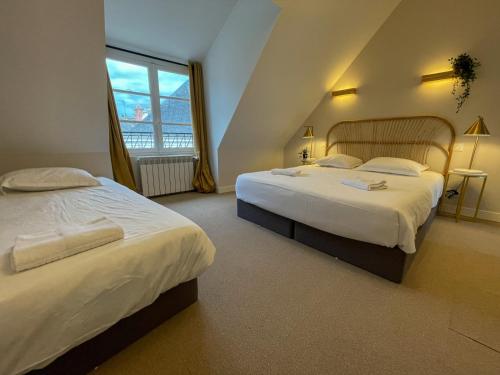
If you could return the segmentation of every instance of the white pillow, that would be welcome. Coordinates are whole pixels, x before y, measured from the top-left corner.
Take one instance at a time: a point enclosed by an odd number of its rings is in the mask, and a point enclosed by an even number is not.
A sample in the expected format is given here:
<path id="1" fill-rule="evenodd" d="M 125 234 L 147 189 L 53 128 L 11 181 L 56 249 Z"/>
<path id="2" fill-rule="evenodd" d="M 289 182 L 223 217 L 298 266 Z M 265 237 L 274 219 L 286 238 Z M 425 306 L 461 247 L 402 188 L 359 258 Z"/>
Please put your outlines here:
<path id="1" fill-rule="evenodd" d="M 351 169 L 357 167 L 363 163 L 361 159 L 351 156 L 343 154 L 336 154 L 328 156 L 319 159 L 314 162 L 320 166 L 327 167 L 334 167 L 338 168 Z"/>
<path id="2" fill-rule="evenodd" d="M 402 175 L 413 176 L 420 176 L 422 172 L 429 169 L 429 166 L 423 165 L 415 161 L 407 159 L 400 158 L 384 157 L 377 157 L 370 160 L 364 164 L 357 168 L 357 170 L 378 172 Z"/>
<path id="3" fill-rule="evenodd" d="M 5 189 L 23 191 L 40 191 L 53 190 L 77 187 L 98 186 L 102 184 L 89 173 L 81 169 L 60 167 L 58 168 L 33 168 L 14 171 L 6 174 L 0 177 L 0 188 Z"/>

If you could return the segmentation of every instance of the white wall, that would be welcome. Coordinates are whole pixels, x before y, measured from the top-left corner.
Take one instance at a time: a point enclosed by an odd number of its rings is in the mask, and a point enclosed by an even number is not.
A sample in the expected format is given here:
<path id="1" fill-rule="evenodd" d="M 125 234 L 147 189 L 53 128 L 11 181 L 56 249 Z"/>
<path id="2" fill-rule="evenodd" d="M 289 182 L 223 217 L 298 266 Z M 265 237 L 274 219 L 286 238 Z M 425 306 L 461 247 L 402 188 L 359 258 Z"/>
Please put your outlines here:
<path id="1" fill-rule="evenodd" d="M 234 7 L 217 37 L 212 45 L 203 62 L 204 68 L 205 92 L 209 141 L 209 151 L 214 178 L 218 181 L 218 149 L 223 136 L 227 128 L 270 33 L 280 9 L 269 0 L 239 0 Z"/>
<path id="2" fill-rule="evenodd" d="M 26 167 L 67 165 L 85 168 L 98 175 L 111 175 L 108 147 L 108 134 L 105 67 L 103 0 L 58 0 L 42 1 L 20 0 L 1 0 L 0 5 L 0 44 L 4 52 L 0 61 L 0 173 L 14 169 Z"/>
<path id="3" fill-rule="evenodd" d="M 280 166 L 283 162 L 283 149 L 290 137 L 321 99 L 324 93 L 340 77 L 396 6 L 400 0 L 384 0 L 374 1 L 364 0 L 336 1 L 326 0 L 292 1 L 276 1 L 282 8 L 279 17 L 229 125 L 218 150 L 219 185 L 233 185 L 238 174 L 243 172 Z"/>
<path id="4" fill-rule="evenodd" d="M 482 138 L 474 166 L 490 173 L 482 206 L 482 217 L 500 221 L 500 169 L 497 164 L 500 159 L 500 109 L 498 101 L 500 82 L 500 29 L 497 24 L 500 11 L 500 2 L 493 0 L 478 0 L 473 2 L 466 0 L 404 0 L 393 13 L 333 88 L 340 89 L 354 86 L 359 88 L 359 95 L 332 99 L 328 91 L 324 90 L 324 98 L 304 123 L 315 125 L 316 156 L 323 156 L 326 132 L 333 124 L 345 120 L 394 116 L 419 115 L 436 115 L 446 118 L 454 124 L 457 135 L 457 142 L 465 145 L 465 152 L 455 152 L 451 167 L 467 166 L 471 151 L 473 139 L 461 136 L 478 114 L 483 116 L 493 136 Z M 471 97 L 459 114 L 455 113 L 455 101 L 450 93 L 452 84 L 448 81 L 420 85 L 420 75 L 449 69 L 447 59 L 465 51 L 480 59 L 482 64 L 477 81 L 473 83 Z M 303 144 L 303 127 L 298 130 L 285 147 L 285 159 L 288 166 L 297 164 L 297 153 Z M 478 192 L 477 180 L 465 205 L 472 207 Z"/>

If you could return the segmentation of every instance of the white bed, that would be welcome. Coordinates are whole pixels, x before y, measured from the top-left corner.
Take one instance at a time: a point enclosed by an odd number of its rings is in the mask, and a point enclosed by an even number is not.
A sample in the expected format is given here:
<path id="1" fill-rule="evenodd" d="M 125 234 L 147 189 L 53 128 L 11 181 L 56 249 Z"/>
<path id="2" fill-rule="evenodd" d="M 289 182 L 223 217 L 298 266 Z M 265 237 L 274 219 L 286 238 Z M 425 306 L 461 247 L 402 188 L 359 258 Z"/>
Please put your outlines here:
<path id="1" fill-rule="evenodd" d="M 406 176 L 314 166 L 302 166 L 303 175 L 296 177 L 274 175 L 267 171 L 243 174 L 238 177 L 236 185 L 237 198 L 271 212 L 324 231 L 344 237 L 389 247 L 398 246 L 407 253 L 415 253 L 415 237 L 418 227 L 425 222 L 432 208 L 437 205 L 442 193 L 444 178 L 438 172 L 426 171 L 419 177 Z M 341 178 L 380 178 L 387 181 L 388 189 L 376 191 L 361 190 L 341 184 Z"/>
<path id="2" fill-rule="evenodd" d="M 202 229 L 188 219 L 147 199 L 108 179 L 100 178 L 103 186 L 34 193 L 11 193 L 0 197 L 0 353 L 0 374 L 23 373 L 35 368 L 43 367 L 61 354 L 102 332 L 121 319 L 134 313 L 150 304 L 163 292 L 198 276 L 213 262 L 215 248 Z M 10 268 L 8 255 L 17 235 L 52 230 L 57 223 L 84 223 L 104 215 L 124 228 L 125 239 L 27 271 L 15 273 Z"/>

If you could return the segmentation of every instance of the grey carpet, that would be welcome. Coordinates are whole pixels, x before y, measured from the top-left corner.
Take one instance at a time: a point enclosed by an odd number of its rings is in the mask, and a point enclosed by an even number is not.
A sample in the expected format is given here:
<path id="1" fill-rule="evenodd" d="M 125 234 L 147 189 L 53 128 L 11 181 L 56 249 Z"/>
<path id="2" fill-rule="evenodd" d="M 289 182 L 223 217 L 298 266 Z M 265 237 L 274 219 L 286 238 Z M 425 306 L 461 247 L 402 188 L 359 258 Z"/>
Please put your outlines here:
<path id="1" fill-rule="evenodd" d="M 499 341 L 500 328 L 498 298 L 500 279 L 500 231 L 498 226 L 466 222 L 456 223 L 450 219 L 439 217 L 435 220 L 404 283 L 400 285 L 384 280 L 334 258 L 236 217 L 234 194 L 206 195 L 190 193 L 161 198 L 157 201 L 190 218 L 204 228 L 217 247 L 216 263 L 199 279 L 199 301 L 111 359 L 97 369 L 96 374 L 361 374 L 500 374 L 500 353 L 494 349 Z"/>

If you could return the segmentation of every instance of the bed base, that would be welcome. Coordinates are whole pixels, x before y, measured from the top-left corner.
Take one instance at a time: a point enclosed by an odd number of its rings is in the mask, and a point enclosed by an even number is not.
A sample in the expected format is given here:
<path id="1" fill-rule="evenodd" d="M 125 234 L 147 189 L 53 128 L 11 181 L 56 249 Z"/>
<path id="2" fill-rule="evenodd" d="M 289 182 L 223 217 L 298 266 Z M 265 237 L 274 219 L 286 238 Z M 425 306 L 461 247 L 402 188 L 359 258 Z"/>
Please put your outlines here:
<path id="1" fill-rule="evenodd" d="M 289 238 L 294 238 L 294 221 L 285 217 L 273 213 L 238 199 L 237 202 L 237 215 L 242 218 L 255 223 Z"/>
<path id="2" fill-rule="evenodd" d="M 407 254 L 397 247 L 391 248 L 338 236 L 309 226 L 278 215 L 238 199 L 237 204 L 237 215 L 245 219 L 286 236 L 321 251 L 396 283 L 401 283 L 406 272 L 414 259 L 415 254 Z M 418 230 L 415 243 L 418 249 L 437 212 L 437 206 L 431 212 L 425 223 Z"/>
<path id="3" fill-rule="evenodd" d="M 161 294 L 152 304 L 121 320 L 102 333 L 72 349 L 42 369 L 30 371 L 30 375 L 50 374 L 59 375 L 82 375 L 86 374 L 140 338 L 148 333 L 168 319 L 197 301 L 198 295 L 197 278 L 179 285 Z"/>

